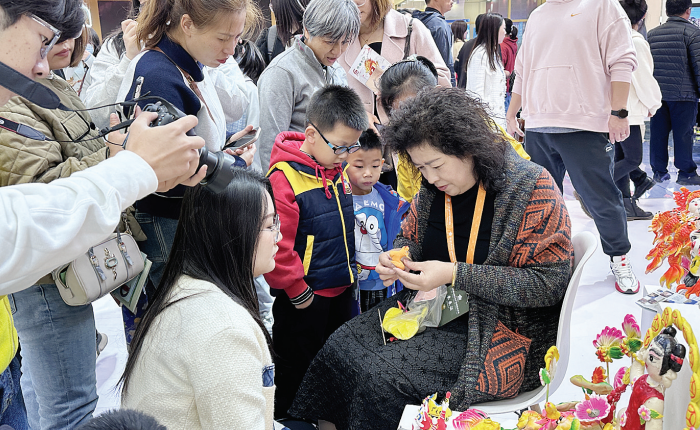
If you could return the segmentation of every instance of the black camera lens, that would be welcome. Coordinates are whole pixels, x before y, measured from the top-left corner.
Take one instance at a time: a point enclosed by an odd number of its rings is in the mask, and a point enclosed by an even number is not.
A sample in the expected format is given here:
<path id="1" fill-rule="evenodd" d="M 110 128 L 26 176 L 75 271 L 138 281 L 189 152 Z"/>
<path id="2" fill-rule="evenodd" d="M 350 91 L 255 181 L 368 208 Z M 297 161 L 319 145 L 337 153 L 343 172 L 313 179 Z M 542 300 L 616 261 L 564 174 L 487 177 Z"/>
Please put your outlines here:
<path id="1" fill-rule="evenodd" d="M 196 173 L 203 165 L 207 165 L 207 172 L 201 184 L 215 193 L 221 192 L 227 188 L 233 177 L 233 169 L 236 164 L 236 158 L 222 151 L 216 152 L 210 152 L 204 147 L 199 150 L 200 157 L 199 164 Z M 166 125 L 186 115 L 167 101 L 161 99 L 156 103 L 151 103 L 145 106 L 143 110 L 149 112 L 156 112 L 159 116 L 149 125 L 152 127 Z M 186 134 L 191 136 L 195 136 L 194 130 L 189 130 Z"/>

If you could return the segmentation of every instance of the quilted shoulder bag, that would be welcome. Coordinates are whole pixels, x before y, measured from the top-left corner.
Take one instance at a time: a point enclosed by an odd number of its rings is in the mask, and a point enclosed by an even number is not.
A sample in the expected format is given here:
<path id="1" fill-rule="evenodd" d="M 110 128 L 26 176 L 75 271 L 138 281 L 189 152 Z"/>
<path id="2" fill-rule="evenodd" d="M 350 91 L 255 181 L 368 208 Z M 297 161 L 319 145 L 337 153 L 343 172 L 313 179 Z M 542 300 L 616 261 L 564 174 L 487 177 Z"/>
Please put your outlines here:
<path id="1" fill-rule="evenodd" d="M 109 238 L 93 246 L 85 253 L 70 263 L 57 268 L 52 272 L 52 276 L 65 303 L 71 306 L 79 306 L 88 304 L 108 294 L 139 275 L 144 268 L 144 261 L 135 240 L 130 234 L 117 232 L 112 234 Z"/>

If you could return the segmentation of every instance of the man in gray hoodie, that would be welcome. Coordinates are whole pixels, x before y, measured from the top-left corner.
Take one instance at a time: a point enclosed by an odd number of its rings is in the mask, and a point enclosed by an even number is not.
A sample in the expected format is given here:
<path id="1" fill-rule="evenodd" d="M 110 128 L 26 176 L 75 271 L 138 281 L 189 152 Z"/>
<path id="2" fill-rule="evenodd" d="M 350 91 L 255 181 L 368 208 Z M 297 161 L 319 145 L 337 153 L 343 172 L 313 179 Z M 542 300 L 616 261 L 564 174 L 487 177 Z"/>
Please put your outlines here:
<path id="1" fill-rule="evenodd" d="M 330 84 L 348 86 L 345 70 L 335 62 L 359 34 L 360 22 L 360 12 L 353 0 L 312 0 L 305 11 L 303 21 L 303 34 L 295 37 L 292 46 L 273 60 L 259 78 L 258 85 L 260 108 L 260 124 L 261 130 L 258 142 L 261 164 L 264 171 L 268 170 L 272 148 L 278 134 L 285 131 L 304 131 L 306 127 L 306 109 L 311 97 L 318 89 Z"/>

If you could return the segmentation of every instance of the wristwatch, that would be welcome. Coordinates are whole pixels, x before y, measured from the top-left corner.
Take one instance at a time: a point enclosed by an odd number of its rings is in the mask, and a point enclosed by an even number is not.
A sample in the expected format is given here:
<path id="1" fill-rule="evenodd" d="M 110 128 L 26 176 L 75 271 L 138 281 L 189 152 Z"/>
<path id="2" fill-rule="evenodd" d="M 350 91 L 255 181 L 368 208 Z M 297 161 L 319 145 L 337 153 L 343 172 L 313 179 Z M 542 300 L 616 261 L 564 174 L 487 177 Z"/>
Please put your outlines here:
<path id="1" fill-rule="evenodd" d="M 618 110 L 613 110 L 611 111 L 611 115 L 616 116 L 622 119 L 626 118 L 628 116 L 628 112 L 625 108 Z"/>

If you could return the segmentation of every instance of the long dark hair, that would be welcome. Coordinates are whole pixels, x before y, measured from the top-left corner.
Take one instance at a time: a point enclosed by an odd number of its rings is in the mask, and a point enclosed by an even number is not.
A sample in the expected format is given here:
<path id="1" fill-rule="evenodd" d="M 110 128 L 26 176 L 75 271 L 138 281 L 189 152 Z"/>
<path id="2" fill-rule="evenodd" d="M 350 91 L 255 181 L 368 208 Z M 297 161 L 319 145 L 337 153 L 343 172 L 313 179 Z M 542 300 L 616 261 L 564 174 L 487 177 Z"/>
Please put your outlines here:
<path id="1" fill-rule="evenodd" d="M 266 192 L 272 196 L 272 189 L 269 180 L 252 171 L 234 168 L 233 179 L 225 191 L 216 194 L 201 186 L 188 189 L 184 196 L 179 220 L 172 248 L 160 283 L 153 298 L 149 298 L 149 307 L 135 332 L 124 372 L 120 380 L 125 394 L 149 332 L 158 316 L 172 305 L 187 298 L 172 301 L 171 294 L 179 278 L 183 275 L 213 283 L 234 301 L 244 307 L 258 324 L 270 343 L 272 343 L 259 315 L 258 299 L 254 282 L 253 268 L 259 234 L 262 230 L 264 217 L 268 210 Z"/>
<path id="2" fill-rule="evenodd" d="M 502 133 L 498 132 L 495 124 L 488 114 L 484 104 L 468 96 L 464 90 L 459 88 L 443 88 L 437 87 L 423 90 L 409 103 L 401 103 L 400 108 L 393 111 L 390 122 L 383 130 L 382 136 L 385 142 L 402 157 L 410 158 L 408 150 L 427 144 L 446 155 L 455 156 L 462 159 L 469 158 L 473 160 L 473 172 L 488 192 L 496 192 L 503 188 L 505 175 L 507 143 Z M 429 188 L 435 188 L 423 178 L 423 185 Z M 411 162 L 412 169 L 417 169 Z"/>
<path id="3" fill-rule="evenodd" d="M 646 0 L 620 0 L 620 3 L 627 15 L 630 20 L 632 26 L 638 24 L 643 18 L 648 10 L 648 6 Z"/>
<path id="4" fill-rule="evenodd" d="M 497 70 L 497 65 L 502 63 L 501 57 L 498 53 L 499 46 L 498 39 L 500 29 L 504 21 L 502 15 L 495 13 L 487 13 L 481 21 L 479 30 L 473 47 L 468 60 L 465 65 L 465 71 L 475 49 L 480 46 L 484 47 L 488 58 L 489 66 L 493 71 Z"/>
<path id="5" fill-rule="evenodd" d="M 110 39 L 113 47 L 116 51 L 117 54 L 120 59 L 126 50 L 125 44 L 123 38 L 123 31 L 120 26 L 103 39 L 102 45 L 106 44 Z M 126 17 L 130 19 L 135 19 L 138 17 L 140 9 L 140 0 L 131 0 L 131 7 Z M 95 56 L 98 54 L 95 52 Z"/>
<path id="6" fill-rule="evenodd" d="M 266 66 L 264 58 L 254 42 L 246 39 L 241 39 L 235 48 L 234 57 L 244 75 L 252 80 L 257 85 L 258 78 L 262 73 Z"/>
<path id="7" fill-rule="evenodd" d="M 284 45 L 288 45 L 293 35 L 302 33 L 303 29 L 302 22 L 305 9 L 310 0 L 270 0 L 271 5 L 275 16 L 277 31 L 277 36 Z"/>

